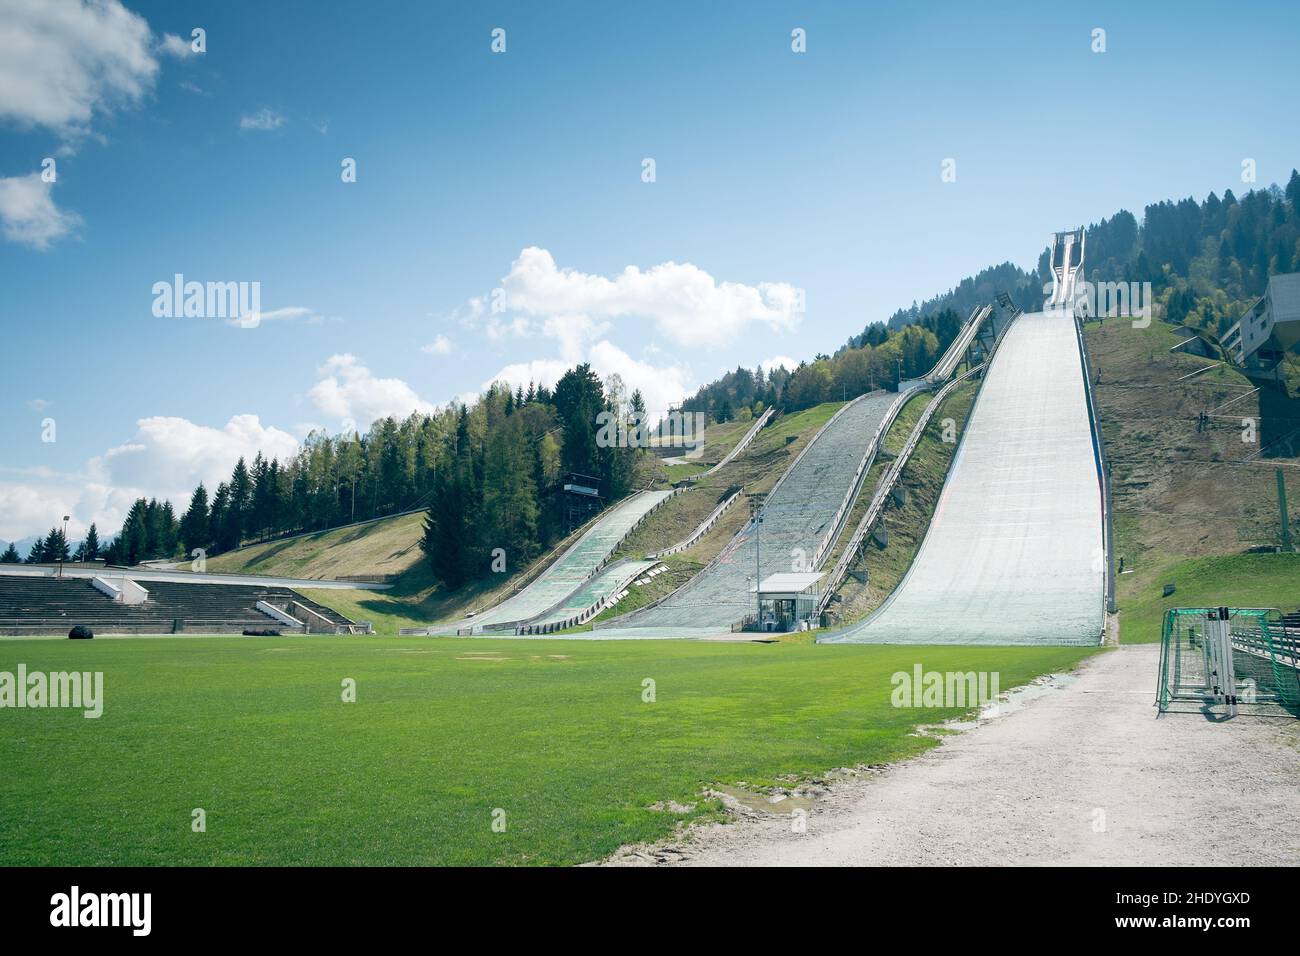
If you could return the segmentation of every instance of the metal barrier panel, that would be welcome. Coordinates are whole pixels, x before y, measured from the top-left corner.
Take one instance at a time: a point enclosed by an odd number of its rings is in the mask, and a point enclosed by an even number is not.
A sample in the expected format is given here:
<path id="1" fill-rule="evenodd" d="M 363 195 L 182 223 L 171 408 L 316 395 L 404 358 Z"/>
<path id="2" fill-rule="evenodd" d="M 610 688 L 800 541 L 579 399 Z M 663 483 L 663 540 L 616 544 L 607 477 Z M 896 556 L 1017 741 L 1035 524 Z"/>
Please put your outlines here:
<path id="1" fill-rule="evenodd" d="M 1276 713 L 1279 707 L 1300 717 L 1300 633 L 1281 626 L 1280 613 L 1273 609 L 1231 608 L 1172 608 L 1167 611 L 1162 629 L 1161 654 L 1156 703 L 1160 711 L 1213 708 L 1225 709 L 1230 716 L 1238 709 Z"/>

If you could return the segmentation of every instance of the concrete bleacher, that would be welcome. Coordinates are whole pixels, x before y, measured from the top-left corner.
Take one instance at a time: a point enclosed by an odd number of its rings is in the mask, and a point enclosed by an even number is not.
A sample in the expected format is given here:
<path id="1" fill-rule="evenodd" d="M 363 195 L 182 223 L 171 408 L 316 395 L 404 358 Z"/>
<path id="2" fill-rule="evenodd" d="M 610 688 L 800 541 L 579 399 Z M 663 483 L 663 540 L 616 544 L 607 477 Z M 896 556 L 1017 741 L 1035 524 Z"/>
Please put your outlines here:
<path id="1" fill-rule="evenodd" d="M 147 581 L 148 599 L 135 605 L 116 602 L 96 588 L 91 579 L 0 575 L 0 635 L 64 634 L 77 623 L 88 626 L 98 634 L 239 633 L 246 629 L 272 629 L 287 633 L 351 633 L 366 628 L 286 587 L 230 585 Z M 260 601 L 302 622 L 294 626 L 258 609 Z"/>

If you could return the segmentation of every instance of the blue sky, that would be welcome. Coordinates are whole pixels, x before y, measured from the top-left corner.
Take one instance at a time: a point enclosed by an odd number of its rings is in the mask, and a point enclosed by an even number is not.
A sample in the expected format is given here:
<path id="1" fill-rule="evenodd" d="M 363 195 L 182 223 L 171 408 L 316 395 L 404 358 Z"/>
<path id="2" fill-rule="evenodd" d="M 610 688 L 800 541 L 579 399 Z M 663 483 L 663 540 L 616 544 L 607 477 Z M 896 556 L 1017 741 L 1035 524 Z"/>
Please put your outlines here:
<path id="1" fill-rule="evenodd" d="M 313 427 L 330 429 L 469 395 L 494 378 L 548 377 L 584 358 L 642 388 L 658 407 L 737 365 L 832 350 L 865 325 L 1001 260 L 1031 266 L 1050 233 L 1163 198 L 1242 190 L 1241 161 L 1255 159 L 1259 185 L 1284 181 L 1300 160 L 1300 130 L 1288 117 L 1300 79 L 1293 47 L 1300 15 L 1293 4 L 1066 4 L 971 4 L 221 3 L 0 0 L 0 316 L 7 342 L 0 441 L 0 539 L 40 532 L 71 512 L 74 535 L 93 519 L 112 531 L 136 494 L 180 496 L 258 448 L 284 455 Z M 191 280 L 260 282 L 263 321 L 249 329 L 215 318 L 156 318 L 151 287 L 179 272 Z M 807 53 L 791 52 L 792 29 L 806 30 Z M 343 158 L 356 159 L 357 182 L 341 181 Z M 505 29 L 506 52 L 491 52 L 491 30 Z M 55 159 L 56 182 L 38 180 L 46 156 Z M 206 31 L 206 52 L 190 50 L 193 28 Z M 956 160 L 956 182 L 940 180 L 944 159 Z M 1106 52 L 1092 52 L 1096 27 L 1105 29 Z M 655 182 L 642 181 L 644 158 L 655 159 Z M 790 308 L 799 289 L 807 311 Z"/>

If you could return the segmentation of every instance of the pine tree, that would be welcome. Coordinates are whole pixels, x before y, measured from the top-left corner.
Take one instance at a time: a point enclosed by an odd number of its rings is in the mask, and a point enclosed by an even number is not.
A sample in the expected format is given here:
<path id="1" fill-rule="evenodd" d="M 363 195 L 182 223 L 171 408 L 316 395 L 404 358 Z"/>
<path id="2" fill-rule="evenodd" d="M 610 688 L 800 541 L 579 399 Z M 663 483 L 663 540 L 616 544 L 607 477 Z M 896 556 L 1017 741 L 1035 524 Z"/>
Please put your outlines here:
<path id="1" fill-rule="evenodd" d="M 431 502 L 427 511 L 422 546 L 435 577 L 450 589 L 458 588 L 468 576 L 464 560 L 466 524 L 464 518 L 463 488 L 458 480 L 456 462 L 446 461 L 437 471 Z"/>
<path id="2" fill-rule="evenodd" d="M 40 563 L 44 560 L 45 546 L 45 541 L 43 537 L 38 537 L 33 544 L 25 561 L 28 564 L 35 564 Z"/>
<path id="3" fill-rule="evenodd" d="M 497 548 L 503 549 L 517 567 L 535 555 L 538 549 L 536 490 L 533 483 L 532 469 L 523 465 L 528 459 L 528 443 L 517 415 L 499 422 L 488 436 L 484 457 L 484 474 L 481 510 L 485 520 L 479 526 L 481 532 L 479 560 L 488 557 Z"/>
<path id="4" fill-rule="evenodd" d="M 5 564 L 16 564 L 21 563 L 21 558 L 13 542 L 9 542 L 7 548 L 0 557 L 0 563 Z"/>
<path id="5" fill-rule="evenodd" d="M 594 475 L 600 470 L 598 448 L 596 444 L 597 416 L 605 407 L 603 386 L 599 378 L 586 362 L 565 373 L 556 384 L 554 403 L 559 414 L 564 436 L 562 452 L 562 464 L 565 471 L 579 474 Z"/>
<path id="6" fill-rule="evenodd" d="M 70 554 L 69 547 L 65 534 L 60 528 L 56 527 L 51 529 L 45 540 L 41 559 L 46 563 L 55 563 L 68 560 Z"/>
<path id="7" fill-rule="evenodd" d="M 227 515 L 230 505 L 229 486 L 224 482 L 220 482 L 213 497 L 209 515 L 207 540 L 214 551 L 222 551 L 227 549 L 223 545 L 223 538 L 224 530 L 227 526 Z"/>
<path id="8" fill-rule="evenodd" d="M 233 471 L 228 488 L 228 502 L 223 514 L 218 543 L 221 551 L 232 550 L 240 546 L 247 530 L 250 517 L 252 483 L 243 457 L 240 457 Z"/>
<path id="9" fill-rule="evenodd" d="M 207 549 L 210 543 L 209 532 L 209 513 L 207 491 L 201 482 L 192 494 L 189 506 L 180 522 L 179 536 L 186 556 L 192 556 L 196 549 Z"/>
<path id="10" fill-rule="evenodd" d="M 149 503 L 141 497 L 134 502 L 124 522 L 123 528 L 116 541 L 116 557 L 119 562 L 128 565 L 135 565 L 147 556 L 145 550 L 148 539 L 148 531 L 146 517 Z"/>
<path id="11" fill-rule="evenodd" d="M 82 560 L 87 561 L 94 561 L 100 557 L 100 544 L 96 525 L 93 521 L 88 530 L 82 545 Z"/>
<path id="12" fill-rule="evenodd" d="M 179 538 L 179 528 L 172 505 L 169 500 L 165 500 L 161 505 L 159 518 L 160 530 L 159 550 L 154 557 L 171 558 L 176 556 Z"/>

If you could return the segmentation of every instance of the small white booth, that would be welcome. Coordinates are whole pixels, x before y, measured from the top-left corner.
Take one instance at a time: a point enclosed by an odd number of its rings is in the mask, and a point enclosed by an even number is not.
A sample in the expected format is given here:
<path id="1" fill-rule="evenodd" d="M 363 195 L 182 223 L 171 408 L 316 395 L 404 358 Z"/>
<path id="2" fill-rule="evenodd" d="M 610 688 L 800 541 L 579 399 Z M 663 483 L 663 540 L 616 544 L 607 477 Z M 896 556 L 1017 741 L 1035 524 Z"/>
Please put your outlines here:
<path id="1" fill-rule="evenodd" d="M 817 586 L 824 572 L 785 572 L 771 575 L 761 581 L 757 589 L 757 597 L 759 612 L 758 631 L 783 632 L 799 629 L 802 622 L 811 621 L 821 594 Z"/>

